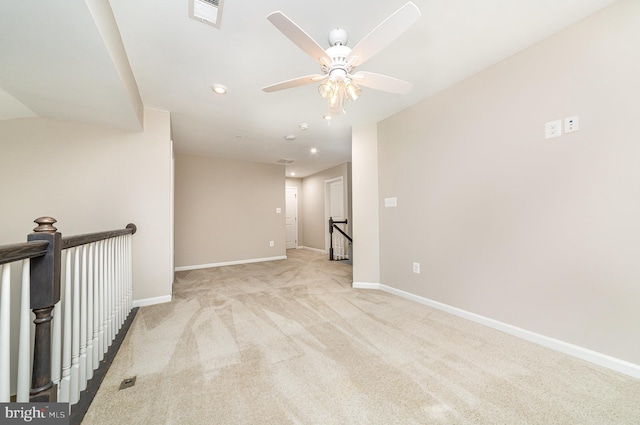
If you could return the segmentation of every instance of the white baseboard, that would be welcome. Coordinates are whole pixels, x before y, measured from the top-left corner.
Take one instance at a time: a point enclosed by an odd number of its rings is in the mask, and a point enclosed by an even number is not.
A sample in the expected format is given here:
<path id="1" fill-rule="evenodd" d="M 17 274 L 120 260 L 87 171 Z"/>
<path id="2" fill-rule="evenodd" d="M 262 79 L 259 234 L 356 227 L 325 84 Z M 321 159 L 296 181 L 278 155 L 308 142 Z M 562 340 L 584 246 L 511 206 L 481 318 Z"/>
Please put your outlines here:
<path id="1" fill-rule="evenodd" d="M 302 249 L 316 252 L 326 254 L 328 254 L 328 251 L 326 250 L 314 248 L 310 247 L 302 246 L 300 247 L 298 247 L 298 249 Z"/>
<path id="2" fill-rule="evenodd" d="M 236 265 L 254 263 L 261 262 L 278 260 L 287 259 L 286 255 L 284 256 L 250 259 L 233 261 L 216 263 L 204 264 L 200 265 L 184 266 L 176 267 L 174 271 L 182 271 L 199 269 L 221 267 L 221 266 Z"/>
<path id="3" fill-rule="evenodd" d="M 141 307 L 170 302 L 172 301 L 172 296 L 170 295 L 165 295 L 167 296 L 163 296 L 138 300 L 133 300 L 133 304 L 132 302 L 133 307 Z"/>
<path id="4" fill-rule="evenodd" d="M 381 288 L 380 289 L 381 284 L 377 283 L 359 282 L 353 282 L 351 286 L 355 289 L 375 289 L 380 290 Z"/>
<path id="5" fill-rule="evenodd" d="M 353 282 L 353 288 L 360 289 L 376 289 L 411 300 L 472 321 L 555 350 L 627 375 L 635 378 L 640 379 L 640 365 L 636 364 L 594 351 L 524 329 L 461 309 L 382 284 L 376 283 Z"/>

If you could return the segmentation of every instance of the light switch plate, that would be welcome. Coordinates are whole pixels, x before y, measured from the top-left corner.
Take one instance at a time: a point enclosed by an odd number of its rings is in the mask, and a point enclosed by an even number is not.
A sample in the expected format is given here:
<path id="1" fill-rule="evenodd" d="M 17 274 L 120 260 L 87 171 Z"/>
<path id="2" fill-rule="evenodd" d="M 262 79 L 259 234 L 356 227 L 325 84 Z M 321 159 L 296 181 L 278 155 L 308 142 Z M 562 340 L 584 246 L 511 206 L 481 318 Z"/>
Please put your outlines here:
<path id="1" fill-rule="evenodd" d="M 385 207 L 397 207 L 397 198 L 395 197 L 389 197 L 391 198 L 386 198 L 384 199 L 384 203 Z"/>

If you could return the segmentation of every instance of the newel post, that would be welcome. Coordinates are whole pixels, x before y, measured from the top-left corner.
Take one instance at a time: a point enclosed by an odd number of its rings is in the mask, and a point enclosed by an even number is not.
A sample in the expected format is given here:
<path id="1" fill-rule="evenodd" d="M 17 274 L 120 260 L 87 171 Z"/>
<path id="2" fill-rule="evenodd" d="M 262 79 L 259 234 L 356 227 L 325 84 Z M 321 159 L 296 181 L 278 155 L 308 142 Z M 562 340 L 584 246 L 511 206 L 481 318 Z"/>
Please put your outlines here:
<path id="1" fill-rule="evenodd" d="M 51 327 L 52 314 L 55 305 L 60 299 L 61 250 L 62 242 L 61 235 L 53 225 L 57 221 L 50 217 L 41 217 L 34 220 L 38 225 L 32 234 L 28 235 L 28 241 L 45 240 L 49 242 L 47 252 L 44 256 L 31 259 L 30 264 L 31 279 L 30 283 L 31 303 L 30 307 L 35 315 L 35 336 L 32 381 L 30 393 L 30 402 L 57 402 L 57 387 L 51 380 L 51 342 L 52 338 Z"/>
<path id="2" fill-rule="evenodd" d="M 329 252 L 330 256 L 330 260 L 333 261 L 334 259 L 333 241 L 332 237 L 333 235 L 333 231 L 334 221 L 332 217 L 330 217 L 329 221 L 329 225 L 330 245 Z"/>

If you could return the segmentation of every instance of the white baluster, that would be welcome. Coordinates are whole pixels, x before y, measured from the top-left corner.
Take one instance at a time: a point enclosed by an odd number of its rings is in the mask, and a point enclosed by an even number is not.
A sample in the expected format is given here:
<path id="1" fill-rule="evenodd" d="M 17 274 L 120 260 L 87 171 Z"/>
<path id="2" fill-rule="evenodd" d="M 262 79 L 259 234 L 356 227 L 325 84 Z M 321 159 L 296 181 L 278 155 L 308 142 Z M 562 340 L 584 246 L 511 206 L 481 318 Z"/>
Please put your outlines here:
<path id="1" fill-rule="evenodd" d="M 69 399 L 69 403 L 72 405 L 77 403 L 79 399 L 79 363 L 80 341 L 80 253 L 81 247 L 77 247 L 75 250 L 74 262 L 73 283 L 72 306 L 72 337 L 71 366 L 71 373 Z"/>
<path id="2" fill-rule="evenodd" d="M 127 268 L 128 290 L 128 300 L 127 315 L 130 313 L 133 307 L 132 281 L 133 277 L 132 262 L 132 236 L 130 233 L 127 237 Z"/>
<path id="3" fill-rule="evenodd" d="M 18 356 L 18 364 L 17 387 L 16 402 L 28 402 L 29 398 L 31 367 L 31 352 L 30 348 L 31 344 L 31 325 L 30 294 L 30 259 L 22 260 L 22 278 L 20 316 L 20 330 Z"/>
<path id="4" fill-rule="evenodd" d="M 128 306 L 127 300 L 128 290 L 127 267 L 126 244 L 126 234 L 121 237 L 121 264 L 122 286 L 122 315 L 121 328 L 125 322 L 128 315 L 127 304 Z"/>
<path id="5" fill-rule="evenodd" d="M 51 369 L 51 376 L 52 382 L 58 386 L 58 400 L 60 397 L 59 393 L 60 389 L 61 369 L 61 362 L 62 356 L 61 352 L 62 348 L 62 332 L 63 314 L 62 301 L 55 304 L 53 312 L 52 327 L 52 346 Z M 61 300 L 63 299 L 64 295 L 63 291 L 65 286 L 61 284 Z"/>
<path id="6" fill-rule="evenodd" d="M 80 315 L 79 320 L 80 324 L 79 345 L 79 391 L 82 391 L 86 389 L 86 366 L 87 360 L 86 356 L 87 340 L 87 270 L 87 248 L 84 244 L 81 248 L 82 256 L 80 283 Z"/>
<path id="7" fill-rule="evenodd" d="M 99 291 L 100 295 L 99 304 L 99 360 L 103 360 L 106 349 L 106 312 L 105 314 L 106 300 L 105 275 L 105 241 L 100 241 L 99 268 L 99 274 L 100 278 L 99 283 Z"/>
<path id="8" fill-rule="evenodd" d="M 10 308 L 10 264 L 0 265 L 0 273 L 1 277 L 0 286 L 0 402 L 10 402 Z"/>
<path id="9" fill-rule="evenodd" d="M 71 339 L 72 322 L 71 318 L 72 312 L 72 288 L 71 284 L 72 270 L 72 258 L 73 248 L 63 251 L 65 258 L 65 277 L 64 292 L 61 305 L 64 318 L 63 334 L 62 369 L 62 377 L 60 381 L 59 394 L 58 402 L 69 402 L 70 397 L 71 353 L 72 348 Z"/>
<path id="10" fill-rule="evenodd" d="M 116 238 L 110 239 L 112 246 L 111 268 L 112 278 L 112 298 L 111 315 L 112 319 L 111 323 L 110 342 L 110 346 L 114 340 L 117 333 L 118 325 L 118 287 L 117 260 L 117 247 Z"/>
<path id="11" fill-rule="evenodd" d="M 120 325 L 121 302 L 120 301 L 121 287 L 120 262 L 120 250 L 119 237 L 113 238 L 114 246 L 114 264 L 115 286 L 114 309 L 115 314 L 114 325 L 114 339 L 118 332 Z"/>
<path id="12" fill-rule="evenodd" d="M 117 249 L 117 253 L 115 265 L 117 276 L 117 310 L 117 324 L 115 328 L 116 332 L 115 331 L 116 336 L 122 324 L 122 316 L 123 312 L 122 297 L 123 292 L 122 265 L 121 236 L 115 238 L 115 241 Z"/>
<path id="13" fill-rule="evenodd" d="M 120 249 L 120 257 L 119 266 L 121 283 L 120 286 L 121 290 L 120 297 L 120 322 L 119 329 L 121 329 L 124 322 L 126 318 L 126 291 L 125 260 L 125 235 L 119 237 Z"/>
<path id="14" fill-rule="evenodd" d="M 105 308 L 106 324 L 106 339 L 105 352 L 111 344 L 112 340 L 113 318 L 113 272 L 112 267 L 113 263 L 112 242 L 109 238 L 107 241 L 106 259 L 105 257 L 106 277 L 105 285 L 106 291 L 106 304 Z"/>
<path id="15" fill-rule="evenodd" d="M 99 359 L 100 345 L 99 341 L 100 329 L 100 302 L 101 298 L 99 286 L 100 274 L 99 264 L 100 248 L 100 242 L 97 242 L 94 247 L 93 270 L 94 275 L 93 282 L 93 291 L 94 295 L 93 302 L 93 327 L 92 332 L 93 344 L 92 342 L 93 350 L 93 371 L 99 367 Z"/>
<path id="16" fill-rule="evenodd" d="M 87 329 L 86 338 L 86 377 L 87 381 L 92 379 L 94 367 L 93 362 L 93 334 L 94 326 L 93 328 L 94 310 L 93 300 L 94 294 L 94 277 L 93 273 L 94 263 L 94 247 L 95 243 L 91 243 L 87 248 L 88 249 L 87 280 L 87 308 L 86 331 Z"/>

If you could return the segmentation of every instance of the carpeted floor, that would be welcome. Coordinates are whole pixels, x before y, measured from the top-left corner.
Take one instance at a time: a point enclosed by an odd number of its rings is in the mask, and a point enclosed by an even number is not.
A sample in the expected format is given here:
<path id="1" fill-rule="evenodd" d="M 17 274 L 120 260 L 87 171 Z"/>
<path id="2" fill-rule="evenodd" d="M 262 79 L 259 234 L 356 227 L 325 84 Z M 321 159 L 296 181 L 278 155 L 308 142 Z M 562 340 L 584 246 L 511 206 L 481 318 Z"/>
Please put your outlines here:
<path id="1" fill-rule="evenodd" d="M 304 250 L 289 250 L 287 260 L 178 272 L 172 303 L 141 308 L 124 343 L 83 421 L 83 425 L 132 424 L 571 424 L 640 424 L 640 381 L 419 304 L 377 291 L 351 289 L 351 265 L 327 261 L 327 256 Z M 135 386 L 118 391 L 121 380 L 137 375 Z"/>

